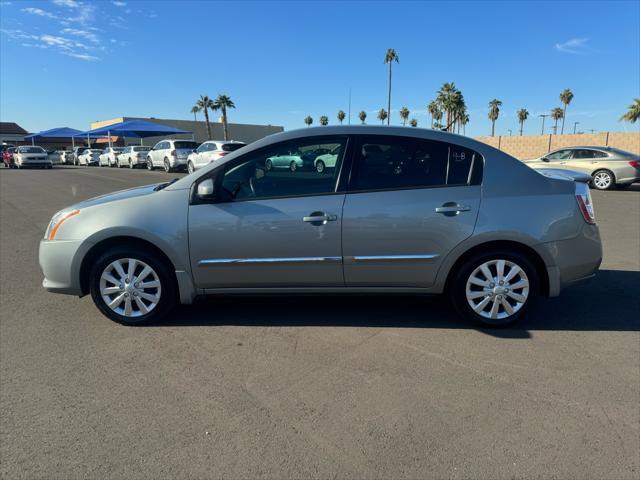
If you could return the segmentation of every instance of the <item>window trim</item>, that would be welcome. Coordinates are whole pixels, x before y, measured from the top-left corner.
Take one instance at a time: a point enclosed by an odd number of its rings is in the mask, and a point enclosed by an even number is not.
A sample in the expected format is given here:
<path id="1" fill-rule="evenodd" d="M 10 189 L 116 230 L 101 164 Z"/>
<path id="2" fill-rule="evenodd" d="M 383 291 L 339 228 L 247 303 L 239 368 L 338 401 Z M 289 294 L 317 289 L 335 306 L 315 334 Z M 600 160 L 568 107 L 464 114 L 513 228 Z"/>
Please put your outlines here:
<path id="1" fill-rule="evenodd" d="M 470 148 L 454 143 L 411 136 L 387 135 L 352 135 L 352 149 L 350 159 L 350 166 L 348 178 L 348 184 L 345 189 L 347 194 L 352 194 L 381 192 L 430 189 L 443 188 L 481 186 L 483 181 L 484 167 L 485 160 L 483 155 L 475 149 Z M 448 150 L 452 144 L 465 148 L 474 152 L 470 169 L 467 179 L 467 183 L 455 184 L 431 185 L 366 189 L 357 189 L 353 188 L 353 184 L 356 159 L 356 152 L 360 151 L 364 140 L 370 139 L 374 139 L 378 142 L 380 138 L 391 139 L 398 139 L 415 142 L 420 141 L 446 143 Z M 448 164 L 447 166 L 447 179 L 448 177 Z M 476 159 L 477 154 L 480 160 Z"/>
<path id="2" fill-rule="evenodd" d="M 259 149 L 253 150 L 242 155 L 236 158 L 231 161 L 218 166 L 206 175 L 203 176 L 193 183 L 191 187 L 189 205 L 212 204 L 228 204 L 241 203 L 249 201 L 275 200 L 282 199 L 314 197 L 344 194 L 347 192 L 340 187 L 343 185 L 342 179 L 347 161 L 349 169 L 351 164 L 350 158 L 353 152 L 351 146 L 353 144 L 352 135 L 344 134 L 330 135 L 314 137 L 303 137 L 299 139 L 292 139 L 268 145 Z M 320 143 L 329 143 L 333 139 L 334 142 L 339 141 L 344 141 L 344 155 L 336 178 L 335 176 L 333 191 L 321 193 L 315 193 L 275 196 L 249 197 L 232 201 L 220 201 L 218 197 L 221 187 L 224 175 L 219 173 L 229 168 L 232 168 L 241 163 L 245 162 L 248 157 L 261 154 L 272 149 L 301 140 L 316 140 Z M 197 195 L 197 185 L 208 179 L 213 179 L 216 193 L 214 198 L 210 200 L 206 200 L 200 199 Z"/>

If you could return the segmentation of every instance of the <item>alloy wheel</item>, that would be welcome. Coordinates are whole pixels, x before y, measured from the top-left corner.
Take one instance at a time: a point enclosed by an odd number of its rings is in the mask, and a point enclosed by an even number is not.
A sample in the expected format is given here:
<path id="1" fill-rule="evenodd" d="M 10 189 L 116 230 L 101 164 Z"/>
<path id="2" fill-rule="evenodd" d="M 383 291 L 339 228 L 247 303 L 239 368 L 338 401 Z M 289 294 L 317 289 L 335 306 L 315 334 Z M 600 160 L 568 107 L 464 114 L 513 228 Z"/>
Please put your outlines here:
<path id="1" fill-rule="evenodd" d="M 593 182 L 597 189 L 604 190 L 608 189 L 611 185 L 612 181 L 611 175 L 607 172 L 603 171 L 599 171 L 594 175 Z"/>
<path id="2" fill-rule="evenodd" d="M 500 320 L 508 318 L 517 313 L 524 305 L 529 297 L 530 287 L 530 282 L 523 268 L 511 261 L 500 259 L 484 262 L 473 271 L 467 280 L 465 292 L 468 304 L 475 313 L 486 319 L 493 320 Z"/>
<path id="3" fill-rule="evenodd" d="M 139 317 L 147 314 L 157 307 L 162 294 L 160 278 L 154 269 L 144 262 L 134 258 L 121 258 L 107 265 L 100 278 L 99 286 L 100 294 L 107 307 L 117 314 L 126 317 Z"/>

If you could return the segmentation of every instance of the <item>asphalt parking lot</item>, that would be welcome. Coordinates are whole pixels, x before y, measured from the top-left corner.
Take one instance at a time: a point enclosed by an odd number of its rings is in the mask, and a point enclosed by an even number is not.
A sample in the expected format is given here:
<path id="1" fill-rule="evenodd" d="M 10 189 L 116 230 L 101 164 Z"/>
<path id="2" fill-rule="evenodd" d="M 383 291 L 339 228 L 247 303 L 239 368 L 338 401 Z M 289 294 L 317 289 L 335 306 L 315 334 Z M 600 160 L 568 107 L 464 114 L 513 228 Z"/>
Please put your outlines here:
<path id="1" fill-rule="evenodd" d="M 213 299 L 179 310 L 162 326 L 126 328 L 102 317 L 88 297 L 82 299 L 46 293 L 42 288 L 36 249 L 52 213 L 76 201 L 116 190 L 175 177 L 158 171 L 60 167 L 49 170 L 0 170 L 0 477 L 5 478 L 428 478 L 587 478 L 638 479 L 640 470 L 640 184 L 624 191 L 592 193 L 606 253 L 600 274 L 594 282 L 566 291 L 561 298 L 543 299 L 523 322 L 508 330 L 479 330 L 457 319 L 442 299 L 410 297 L 329 297 L 322 308 L 303 297 Z"/>

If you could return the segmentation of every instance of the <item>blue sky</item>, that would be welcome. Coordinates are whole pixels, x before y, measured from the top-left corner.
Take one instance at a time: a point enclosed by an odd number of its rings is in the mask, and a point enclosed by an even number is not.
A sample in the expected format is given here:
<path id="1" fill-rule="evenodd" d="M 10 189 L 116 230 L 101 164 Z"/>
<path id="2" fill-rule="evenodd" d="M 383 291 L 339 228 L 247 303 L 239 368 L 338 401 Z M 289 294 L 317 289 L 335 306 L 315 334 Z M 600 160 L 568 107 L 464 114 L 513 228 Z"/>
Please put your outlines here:
<path id="1" fill-rule="evenodd" d="M 495 132 L 505 135 L 518 129 L 515 111 L 525 106 L 532 116 L 525 126 L 525 134 L 539 134 L 541 124 L 537 115 L 560 105 L 558 95 L 563 88 L 571 88 L 575 96 L 567 112 L 567 130 L 578 120 L 578 130 L 630 130 L 637 127 L 616 121 L 640 91 L 640 1 L 500 2 L 268 2 L 57 0 L 46 1 L 0 0 L 0 120 L 17 122 L 31 132 L 65 125 L 85 130 L 92 121 L 119 116 L 152 116 L 158 118 L 193 118 L 189 111 L 199 94 L 227 93 L 238 107 L 229 113 L 231 122 L 277 124 L 289 129 L 304 127 L 303 117 L 327 114 L 333 124 L 337 110 L 348 108 L 348 91 L 352 90 L 352 122 L 360 110 L 368 111 L 370 123 L 375 123 L 375 111 L 386 106 L 387 70 L 383 62 L 385 49 L 395 47 L 401 62 L 394 66 L 392 123 L 400 124 L 399 108 L 406 105 L 422 127 L 429 123 L 425 108 L 443 82 L 452 80 L 464 93 L 471 119 L 466 134 L 476 136 L 490 133 L 487 103 L 495 97 L 504 102 Z"/>

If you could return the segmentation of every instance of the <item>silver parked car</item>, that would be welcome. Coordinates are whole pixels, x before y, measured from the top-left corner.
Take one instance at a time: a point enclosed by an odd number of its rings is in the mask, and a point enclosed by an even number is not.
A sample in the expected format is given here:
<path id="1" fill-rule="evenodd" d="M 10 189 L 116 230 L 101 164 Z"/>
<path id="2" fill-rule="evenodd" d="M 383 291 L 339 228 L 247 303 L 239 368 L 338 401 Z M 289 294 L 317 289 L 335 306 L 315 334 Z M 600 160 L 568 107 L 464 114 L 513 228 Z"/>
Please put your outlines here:
<path id="1" fill-rule="evenodd" d="M 147 163 L 147 157 L 152 147 L 144 146 L 126 146 L 119 155 L 116 161 L 117 168 L 124 167 L 134 168 L 138 166 L 145 166 Z"/>
<path id="2" fill-rule="evenodd" d="M 166 173 L 181 169 L 183 170 L 187 168 L 188 157 L 199 145 L 195 141 L 167 139 L 159 142 L 147 153 L 147 167 L 150 171 L 158 167 L 162 167 Z"/>
<path id="3" fill-rule="evenodd" d="M 13 154 L 13 161 L 17 168 L 20 168 L 32 166 L 39 166 L 45 168 L 52 168 L 53 164 L 46 151 L 41 146 L 18 146 Z"/>
<path id="4" fill-rule="evenodd" d="M 578 146 L 564 148 L 556 150 L 536 159 L 525 161 L 526 165 L 536 168 L 550 168 L 576 171 L 588 174 L 592 177 L 591 185 L 595 188 L 601 190 L 607 190 L 616 188 L 625 188 L 636 182 L 640 182 L 640 156 L 620 149 L 608 147 Z"/>
<path id="5" fill-rule="evenodd" d="M 40 245 L 39 259 L 45 278 L 43 284 L 49 291 L 82 296 L 90 293 L 98 308 L 108 317 L 125 325 L 158 320 L 177 302 L 188 304 L 201 295 L 276 293 L 395 292 L 421 294 L 447 294 L 461 316 L 487 326 L 505 326 L 522 316 L 537 295 L 556 296 L 566 287 L 593 277 L 601 262 L 602 250 L 588 187 L 556 172 L 538 173 L 507 154 L 470 138 L 432 130 L 396 127 L 336 126 L 285 132 L 259 140 L 194 173 L 171 182 L 134 188 L 81 202 L 54 214 Z M 312 170 L 266 169 L 267 160 L 295 151 L 337 154 L 336 167 L 319 172 Z"/>

